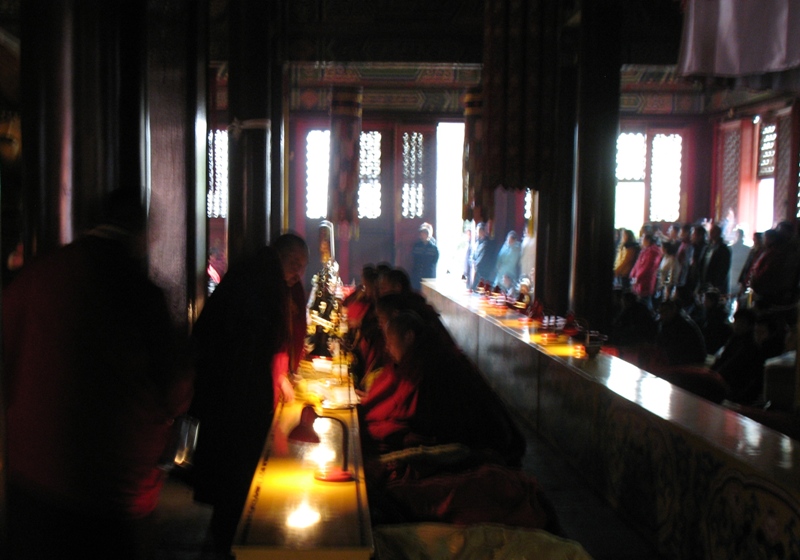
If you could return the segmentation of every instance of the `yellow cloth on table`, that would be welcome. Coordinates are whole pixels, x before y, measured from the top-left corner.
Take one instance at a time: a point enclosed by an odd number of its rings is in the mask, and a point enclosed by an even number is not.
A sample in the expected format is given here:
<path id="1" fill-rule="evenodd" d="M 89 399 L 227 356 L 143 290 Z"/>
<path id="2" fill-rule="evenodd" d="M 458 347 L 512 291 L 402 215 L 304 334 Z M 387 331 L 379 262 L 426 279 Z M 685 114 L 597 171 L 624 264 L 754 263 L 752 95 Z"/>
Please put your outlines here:
<path id="1" fill-rule="evenodd" d="M 534 558 L 538 560 L 591 560 L 590 556 L 578 542 L 556 536 L 543 530 L 533 530 L 493 524 L 480 524 L 463 527 L 448 524 L 422 523 L 379 526 L 375 528 L 374 535 L 377 557 L 383 560 L 515 560 L 522 558 Z"/>

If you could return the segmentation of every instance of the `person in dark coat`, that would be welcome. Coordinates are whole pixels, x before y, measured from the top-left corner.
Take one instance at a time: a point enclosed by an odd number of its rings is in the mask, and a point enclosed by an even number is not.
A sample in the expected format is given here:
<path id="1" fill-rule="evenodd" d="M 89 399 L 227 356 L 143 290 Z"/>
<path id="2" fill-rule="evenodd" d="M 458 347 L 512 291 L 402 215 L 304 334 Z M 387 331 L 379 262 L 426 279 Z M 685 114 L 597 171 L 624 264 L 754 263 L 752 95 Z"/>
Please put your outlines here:
<path id="1" fill-rule="evenodd" d="M 167 473 L 160 467 L 174 418 L 187 410 L 191 396 L 192 376 L 187 356 L 183 356 L 183 340 L 173 323 L 162 291 L 148 279 L 145 261 L 145 214 L 138 187 L 117 189 L 107 197 L 105 217 L 99 225 L 70 244 L 25 264 L 14 281 L 4 290 L 2 307 L 4 394 L 7 405 L 7 506 L 9 558 L 31 560 L 63 558 L 143 560 L 151 558 L 155 550 L 153 517 Z"/>
<path id="2" fill-rule="evenodd" d="M 710 288 L 718 290 L 720 294 L 724 295 L 728 293 L 730 282 L 731 260 L 731 250 L 722 237 L 722 228 L 715 223 L 710 229 L 708 235 L 709 239 L 707 244 L 703 246 L 698 263 L 699 276 L 698 283 L 698 289 L 701 294 Z"/>
<path id="3" fill-rule="evenodd" d="M 230 548 L 256 466 L 264 446 L 278 399 L 292 400 L 293 392 L 287 378 L 292 363 L 302 351 L 303 336 L 297 338 L 297 333 L 305 333 L 305 301 L 301 281 L 308 263 L 308 249 L 304 240 L 293 234 L 283 234 L 270 246 L 264 247 L 252 257 L 232 266 L 207 302 L 196 323 L 192 334 L 196 355 L 196 394 L 191 411 L 200 421 L 193 476 L 195 500 L 213 505 L 210 531 L 218 551 L 227 552 Z"/>
<path id="4" fill-rule="evenodd" d="M 494 248 L 494 244 L 489 236 L 487 227 L 485 223 L 479 223 L 476 227 L 476 237 L 472 251 L 471 258 L 473 272 L 472 277 L 473 282 L 471 288 L 475 289 L 482 280 L 487 283 L 491 283 L 494 277 L 495 271 L 495 259 L 497 252 Z"/>
<path id="5" fill-rule="evenodd" d="M 417 291 L 421 290 L 421 280 L 424 278 L 436 278 L 436 269 L 439 258 L 439 251 L 432 233 L 432 226 L 427 223 L 423 223 L 419 229 L 419 238 L 414 244 L 412 248 L 412 257 L 413 263 L 411 277 L 412 288 Z"/>

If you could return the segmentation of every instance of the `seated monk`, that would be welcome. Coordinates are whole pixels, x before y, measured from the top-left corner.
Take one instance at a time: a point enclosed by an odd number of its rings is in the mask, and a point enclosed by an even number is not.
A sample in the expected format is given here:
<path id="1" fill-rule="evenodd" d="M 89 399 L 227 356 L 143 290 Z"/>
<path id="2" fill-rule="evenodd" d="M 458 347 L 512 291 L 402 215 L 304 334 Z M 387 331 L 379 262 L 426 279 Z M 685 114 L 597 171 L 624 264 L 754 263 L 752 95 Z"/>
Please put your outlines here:
<path id="1" fill-rule="evenodd" d="M 381 452 L 391 451 L 420 445 L 463 444 L 473 450 L 492 455 L 502 463 L 518 465 L 525 450 L 524 440 L 502 403 L 469 359 L 457 347 L 443 347 L 440 340 L 414 311 L 400 311 L 386 322 L 384 333 L 386 349 L 393 362 L 392 367 L 387 367 L 368 395 L 362 401 L 362 416 L 365 426 L 365 434 Z"/>
<path id="2" fill-rule="evenodd" d="M 366 478 L 371 509 L 377 523 L 436 522 L 462 524 L 487 522 L 542 529 L 558 534 L 560 529 L 555 511 L 534 480 L 519 468 L 525 449 L 524 439 L 500 400 L 484 380 L 479 371 L 460 350 L 444 347 L 421 318 L 414 311 L 400 311 L 387 320 L 384 331 L 387 352 L 393 358 L 360 406 Z"/>

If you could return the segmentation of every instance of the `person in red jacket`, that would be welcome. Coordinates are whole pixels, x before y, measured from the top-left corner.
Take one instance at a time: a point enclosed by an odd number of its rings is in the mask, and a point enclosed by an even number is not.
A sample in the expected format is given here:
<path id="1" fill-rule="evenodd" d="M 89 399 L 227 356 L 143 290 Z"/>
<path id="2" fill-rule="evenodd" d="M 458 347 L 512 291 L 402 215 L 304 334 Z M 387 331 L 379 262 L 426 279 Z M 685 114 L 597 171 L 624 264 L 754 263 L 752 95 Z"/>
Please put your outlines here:
<path id="1" fill-rule="evenodd" d="M 659 267 L 662 256 L 662 250 L 655 242 L 655 237 L 651 234 L 645 234 L 642 238 L 642 247 L 635 263 L 630 273 L 632 286 L 632 290 L 652 311 L 652 298 L 655 293 Z"/>
<path id="2" fill-rule="evenodd" d="M 145 216 L 137 188 L 117 190 L 109 196 L 105 221 L 72 243 L 28 263 L 3 293 L 3 362 L 7 403 L 8 487 L 8 533 L 11 558 L 37 559 L 64 558 L 143 560 L 151 557 L 154 547 L 152 514 L 156 507 L 167 472 L 158 467 L 174 418 L 186 410 L 191 399 L 192 372 L 181 356 L 181 339 L 175 332 L 162 291 L 148 279 L 143 258 Z"/>

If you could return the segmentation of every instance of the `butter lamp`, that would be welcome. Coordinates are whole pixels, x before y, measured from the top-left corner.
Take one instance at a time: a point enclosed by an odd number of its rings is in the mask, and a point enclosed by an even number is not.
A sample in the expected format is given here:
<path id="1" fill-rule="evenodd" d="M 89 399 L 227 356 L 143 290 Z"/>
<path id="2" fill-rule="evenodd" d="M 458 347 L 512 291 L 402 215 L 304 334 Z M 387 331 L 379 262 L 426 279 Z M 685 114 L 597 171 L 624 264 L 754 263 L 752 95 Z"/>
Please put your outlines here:
<path id="1" fill-rule="evenodd" d="M 319 480 L 334 482 L 341 482 L 352 481 L 353 477 L 348 468 L 348 438 L 347 427 L 341 419 L 330 416 L 319 416 L 312 405 L 305 405 L 302 411 L 299 424 L 289 432 L 288 440 L 295 443 L 308 444 L 320 444 L 320 438 L 314 429 L 314 423 L 316 419 L 323 418 L 335 421 L 340 425 L 342 432 L 341 450 L 342 454 L 342 465 L 317 470 L 314 477 Z"/>

